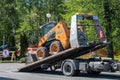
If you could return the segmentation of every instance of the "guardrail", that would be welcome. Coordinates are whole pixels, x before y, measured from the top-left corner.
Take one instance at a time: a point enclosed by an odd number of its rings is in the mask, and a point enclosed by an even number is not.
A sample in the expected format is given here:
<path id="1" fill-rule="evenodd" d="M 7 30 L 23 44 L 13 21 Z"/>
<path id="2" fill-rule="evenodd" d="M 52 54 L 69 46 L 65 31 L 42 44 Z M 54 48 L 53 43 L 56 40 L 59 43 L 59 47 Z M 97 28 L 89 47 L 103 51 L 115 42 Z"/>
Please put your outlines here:
<path id="1" fill-rule="evenodd" d="M 16 60 L 15 51 L 9 51 L 9 56 L 11 61 Z M 0 52 L 0 60 L 4 59 L 3 58 L 3 54 L 2 56 L 3 52 L 1 50 Z"/>

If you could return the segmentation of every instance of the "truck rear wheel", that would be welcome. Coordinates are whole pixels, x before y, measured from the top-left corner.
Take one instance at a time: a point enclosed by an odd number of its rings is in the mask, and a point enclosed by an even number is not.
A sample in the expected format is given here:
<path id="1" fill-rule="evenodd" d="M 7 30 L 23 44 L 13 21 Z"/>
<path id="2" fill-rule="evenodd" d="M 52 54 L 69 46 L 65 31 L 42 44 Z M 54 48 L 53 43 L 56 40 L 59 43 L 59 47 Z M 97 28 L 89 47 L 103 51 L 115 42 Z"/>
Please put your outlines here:
<path id="1" fill-rule="evenodd" d="M 68 61 L 64 63 L 62 67 L 62 71 L 64 75 L 69 76 L 73 76 L 78 75 L 80 71 L 79 70 L 75 70 L 74 66 L 72 62 L 68 62 Z"/>
<path id="2" fill-rule="evenodd" d="M 62 47 L 61 43 L 59 42 L 61 41 L 55 41 L 51 43 L 50 48 L 50 52 L 51 54 L 55 54 L 63 50 Z"/>
<path id="3" fill-rule="evenodd" d="M 38 59 L 42 59 L 46 57 L 48 57 L 48 51 L 46 47 L 41 47 L 37 49 L 37 55 Z"/>

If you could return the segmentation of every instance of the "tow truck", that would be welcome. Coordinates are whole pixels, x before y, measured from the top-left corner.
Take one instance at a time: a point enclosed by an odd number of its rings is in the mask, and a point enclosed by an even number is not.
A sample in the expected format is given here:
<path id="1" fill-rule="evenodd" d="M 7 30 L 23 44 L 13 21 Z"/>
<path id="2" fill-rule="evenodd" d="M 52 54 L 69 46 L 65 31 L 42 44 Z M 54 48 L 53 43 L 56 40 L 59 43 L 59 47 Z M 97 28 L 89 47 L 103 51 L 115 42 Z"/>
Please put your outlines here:
<path id="1" fill-rule="evenodd" d="M 108 42 L 107 42 L 105 33 L 104 32 L 97 16 L 89 14 L 83 13 L 79 13 L 74 15 L 71 17 L 71 26 L 69 29 L 64 22 L 50 22 L 46 24 L 41 26 L 41 28 L 43 35 L 39 41 L 38 43 L 38 47 L 36 53 L 28 53 L 26 64 L 25 66 L 19 69 L 20 73 L 22 70 L 23 72 L 27 71 L 40 70 L 45 70 L 49 68 L 52 70 L 61 69 L 64 75 L 69 76 L 73 76 L 78 74 L 82 72 L 84 72 L 88 74 L 99 74 L 104 71 L 109 71 L 114 72 L 118 70 L 118 65 L 115 61 L 110 58 L 104 58 L 99 56 L 97 57 L 85 59 L 79 57 L 90 52 L 98 50 L 105 47 L 110 43 Z M 97 37 L 97 41 L 94 41 L 91 43 L 88 42 L 87 34 L 85 34 L 85 31 L 84 26 L 93 26 L 95 32 Z M 92 21 L 94 23 L 92 24 L 85 24 L 84 21 L 90 23 L 89 21 Z M 80 24 L 79 21 L 82 21 Z M 87 19 L 88 21 L 86 21 Z M 79 22 L 79 26 L 78 24 Z"/>

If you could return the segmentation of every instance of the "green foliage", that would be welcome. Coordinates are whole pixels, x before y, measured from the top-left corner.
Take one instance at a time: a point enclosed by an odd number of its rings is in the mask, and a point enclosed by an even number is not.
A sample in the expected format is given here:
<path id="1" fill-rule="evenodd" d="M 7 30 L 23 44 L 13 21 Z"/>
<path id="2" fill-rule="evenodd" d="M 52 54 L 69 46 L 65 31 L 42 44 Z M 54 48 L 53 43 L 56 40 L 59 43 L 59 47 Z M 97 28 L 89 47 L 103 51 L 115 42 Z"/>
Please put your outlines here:
<path id="1" fill-rule="evenodd" d="M 18 44 L 20 40 L 20 35 L 23 35 L 23 33 L 25 34 L 29 41 L 29 44 L 36 44 L 38 41 L 39 36 L 40 38 L 40 31 L 39 26 L 47 22 L 48 22 L 48 18 L 46 16 L 47 13 L 50 13 L 52 15 L 51 20 L 55 20 L 57 21 L 62 19 L 61 13 L 62 14 L 64 14 L 65 13 L 64 8 L 65 10 L 64 4 L 64 0 L 33 0 L 4 0 L 0 1 L 0 19 L 0 45 L 4 44 L 3 43 L 3 42 L 7 42 L 9 45 L 14 47 L 15 41 L 16 43 L 15 39 L 16 39 Z M 16 33 L 13 33 L 14 28 L 16 31 Z M 13 37 L 15 37 L 14 41 L 13 38 Z"/>
<path id="2" fill-rule="evenodd" d="M 120 50 L 119 46 L 120 48 L 120 45 L 119 36 L 118 36 L 120 32 L 120 28 L 119 24 L 120 22 L 120 0 L 99 0 L 101 1 L 97 0 L 67 0 L 66 3 L 67 9 L 67 13 L 64 15 L 62 16 L 64 17 L 66 21 L 70 21 L 70 17 L 77 12 L 92 13 L 99 16 L 100 20 L 100 21 L 102 24 L 106 32 L 107 38 L 108 41 L 111 42 L 111 43 L 108 48 L 109 48 L 108 51 L 111 55 L 113 52 L 113 48 L 116 49 Z"/>
<path id="3" fill-rule="evenodd" d="M 2 45 L 2 43 L 6 43 L 5 42 L 9 44 L 14 44 L 9 40 L 13 37 L 14 31 L 13 33 L 13 29 L 16 29 L 19 24 L 18 21 L 18 16 L 17 12 L 15 8 L 16 5 L 15 0 L 4 0 L 0 1 L 0 10 L 1 8 L 0 13 L 0 26 L 1 24 L 0 29 L 0 34 L 1 32 L 0 39 L 1 37 L 0 45 Z M 15 45 L 9 45 L 10 47 Z"/>
<path id="4" fill-rule="evenodd" d="M 21 52 L 20 57 L 24 57 L 27 50 L 28 45 L 28 41 L 25 33 L 24 33 L 20 35 L 20 40 Z"/>
<path id="5" fill-rule="evenodd" d="M 46 16 L 47 13 L 50 13 L 52 15 L 50 19 L 51 20 L 57 20 L 57 21 L 62 19 L 61 13 L 62 14 L 64 13 L 64 9 L 63 2 L 65 0 L 57 0 L 59 1 L 53 0 L 27 0 L 29 1 L 25 0 L 27 1 L 23 2 L 18 1 L 18 5 L 17 9 L 19 13 L 20 11 L 19 17 L 20 15 L 20 19 L 19 26 L 21 26 L 17 29 L 17 33 L 16 37 L 19 38 L 20 38 L 20 35 L 18 35 L 23 33 L 21 32 L 25 32 L 25 34 L 26 34 L 30 44 L 34 44 L 38 42 L 38 38 L 40 37 L 40 30 L 39 26 L 49 21 L 49 20 Z M 25 7 L 24 8 L 24 9 L 21 8 Z M 19 10 L 23 9 L 22 10 L 22 11 Z M 19 4 L 20 3 L 22 4 Z"/>
<path id="6" fill-rule="evenodd" d="M 98 16 L 99 16 L 101 24 L 102 24 L 107 34 L 107 37 L 108 41 L 112 42 L 114 50 L 115 49 L 116 49 L 120 50 L 120 40 L 119 42 L 120 36 L 119 38 L 120 32 L 120 4 L 120 0 L 1 0 L 0 3 L 0 44 L 1 45 L 4 43 L 2 42 L 6 42 L 11 46 L 15 46 L 14 42 L 19 42 L 22 37 L 26 36 L 26 40 L 28 40 L 27 46 L 29 44 L 35 44 L 38 42 L 40 35 L 40 30 L 39 26 L 45 23 L 53 20 L 58 21 L 63 21 L 67 23 L 69 27 L 70 23 L 72 14 L 73 15 L 79 12 L 90 13 L 94 14 Z M 93 30 L 92 27 L 91 29 L 87 29 L 87 34 L 91 34 Z M 51 18 L 49 20 L 46 16 L 47 12 L 51 14 Z M 16 33 L 13 32 L 14 28 L 16 31 Z M 110 9 L 106 11 L 106 8 Z M 93 37 L 92 35 L 89 37 Z M 110 18 L 109 19 L 109 20 L 106 19 Z M 23 44 L 22 41 L 21 43 Z M 110 23 L 109 21 L 110 19 Z M 109 18 L 106 18 L 107 17 Z"/>

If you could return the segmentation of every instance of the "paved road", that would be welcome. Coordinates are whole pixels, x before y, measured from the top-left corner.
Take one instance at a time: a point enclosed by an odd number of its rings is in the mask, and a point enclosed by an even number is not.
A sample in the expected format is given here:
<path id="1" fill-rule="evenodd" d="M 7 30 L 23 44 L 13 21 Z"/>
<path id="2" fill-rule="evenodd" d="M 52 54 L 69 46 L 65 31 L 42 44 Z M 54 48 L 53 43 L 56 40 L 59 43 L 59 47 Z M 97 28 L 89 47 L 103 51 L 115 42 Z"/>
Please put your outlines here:
<path id="1" fill-rule="evenodd" d="M 120 80 L 120 74 L 119 72 L 113 73 L 102 73 L 99 75 L 95 75 L 97 76 L 92 75 L 80 74 L 79 76 L 75 77 L 67 77 L 62 74 L 62 72 L 58 71 L 55 72 L 49 71 L 33 72 L 29 73 L 21 72 L 17 72 L 17 68 L 19 68 L 23 66 L 24 66 L 24 64 L 16 63 L 0 63 L 0 80 Z"/>

